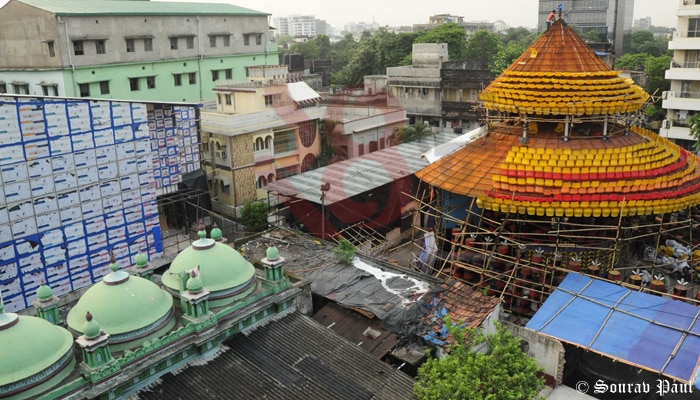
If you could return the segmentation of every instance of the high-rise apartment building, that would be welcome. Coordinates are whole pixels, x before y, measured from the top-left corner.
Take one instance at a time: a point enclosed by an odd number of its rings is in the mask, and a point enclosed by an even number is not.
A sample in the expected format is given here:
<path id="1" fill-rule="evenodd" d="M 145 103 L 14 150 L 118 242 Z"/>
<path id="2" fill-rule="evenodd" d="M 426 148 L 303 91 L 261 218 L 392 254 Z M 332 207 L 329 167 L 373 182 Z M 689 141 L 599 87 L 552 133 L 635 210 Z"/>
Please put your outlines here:
<path id="1" fill-rule="evenodd" d="M 678 5 L 676 29 L 673 37 L 669 44 L 669 49 L 673 51 L 673 62 L 665 74 L 665 78 L 671 81 L 670 90 L 662 93 L 662 107 L 666 110 L 667 118 L 661 126 L 660 135 L 674 140 L 679 144 L 684 145 L 683 140 L 692 140 L 688 123 L 689 119 L 700 110 L 700 0 L 677 0 Z"/>
<path id="2" fill-rule="evenodd" d="M 316 23 L 317 21 L 313 15 L 292 15 L 285 17 L 275 17 L 273 19 L 277 33 L 277 36 L 288 36 L 297 37 L 302 36 L 311 37 L 315 37 L 317 33 Z"/>
<path id="3" fill-rule="evenodd" d="M 539 0 L 538 27 L 539 32 L 546 30 L 546 18 L 552 10 L 558 10 L 559 4 L 563 8 L 562 15 L 566 22 L 572 26 L 576 26 L 581 34 L 591 31 L 596 31 L 613 43 L 615 56 L 622 56 L 623 34 L 631 32 L 633 24 L 634 0 Z"/>

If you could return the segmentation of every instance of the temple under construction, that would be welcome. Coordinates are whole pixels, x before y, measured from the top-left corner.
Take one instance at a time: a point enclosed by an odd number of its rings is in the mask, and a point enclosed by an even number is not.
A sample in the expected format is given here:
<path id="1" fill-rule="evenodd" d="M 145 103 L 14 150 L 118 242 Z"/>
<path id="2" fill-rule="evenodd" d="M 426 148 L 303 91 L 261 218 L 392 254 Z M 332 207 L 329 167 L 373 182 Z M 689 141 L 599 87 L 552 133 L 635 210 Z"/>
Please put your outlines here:
<path id="1" fill-rule="evenodd" d="M 529 317 L 569 271 L 578 271 L 637 289 L 696 302 L 693 270 L 699 233 L 694 232 L 700 220 L 700 169 L 697 156 L 642 126 L 643 111 L 651 96 L 603 62 L 561 18 L 481 93 L 486 118 L 482 129 L 472 132 L 471 142 L 439 158 L 416 174 L 424 186 L 418 197 L 426 245 L 417 261 L 425 272 L 467 281 L 502 299 L 505 309 Z"/>

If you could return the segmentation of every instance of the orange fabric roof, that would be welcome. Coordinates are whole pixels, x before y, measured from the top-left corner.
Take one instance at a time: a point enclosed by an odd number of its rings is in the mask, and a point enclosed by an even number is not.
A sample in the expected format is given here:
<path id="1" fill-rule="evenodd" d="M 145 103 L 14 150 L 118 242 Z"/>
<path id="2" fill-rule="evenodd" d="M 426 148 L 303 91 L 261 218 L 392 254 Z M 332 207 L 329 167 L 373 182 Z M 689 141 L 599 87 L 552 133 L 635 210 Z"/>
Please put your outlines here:
<path id="1" fill-rule="evenodd" d="M 650 96 L 630 79 L 620 77 L 618 71 L 612 71 L 563 20 L 559 20 L 537 39 L 530 48 L 525 52 L 485 89 L 480 95 L 485 108 L 499 111 L 519 114 L 558 115 L 598 115 L 626 113 L 639 110 Z"/>
<path id="2" fill-rule="evenodd" d="M 477 198 L 477 206 L 491 210 L 523 214 L 557 216 L 644 215 L 667 213 L 700 204 L 700 168 L 697 157 L 651 131 L 633 126 L 628 134 L 614 135 L 603 141 L 601 137 L 563 141 L 560 136 L 545 132 L 530 137 L 527 146 L 519 144 L 516 132 L 522 128 L 495 124 L 488 135 L 441 159 L 415 174 L 426 183 L 453 193 Z"/>

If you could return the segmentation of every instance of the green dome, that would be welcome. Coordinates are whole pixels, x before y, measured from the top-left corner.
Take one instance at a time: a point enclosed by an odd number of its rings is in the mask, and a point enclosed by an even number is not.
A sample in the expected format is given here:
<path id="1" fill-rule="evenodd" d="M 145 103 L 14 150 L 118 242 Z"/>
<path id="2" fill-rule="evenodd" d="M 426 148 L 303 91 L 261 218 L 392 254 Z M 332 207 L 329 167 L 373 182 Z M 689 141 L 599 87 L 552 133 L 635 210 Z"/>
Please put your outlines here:
<path id="1" fill-rule="evenodd" d="M 279 259 L 279 253 L 278 249 L 274 246 L 269 246 L 266 252 L 266 258 L 271 261 L 273 261 Z"/>
<path id="2" fill-rule="evenodd" d="M 190 278 L 187 280 L 186 287 L 187 290 L 194 293 L 197 292 L 201 291 L 203 288 L 203 283 L 199 275 L 195 274 L 191 274 Z"/>
<path id="3" fill-rule="evenodd" d="M 221 230 L 215 223 L 212 229 L 211 228 L 210 235 L 211 239 L 215 240 L 216 241 L 221 240 L 223 235 Z"/>
<path id="4" fill-rule="evenodd" d="M 117 342 L 130 340 L 129 336 L 137 330 L 140 337 L 145 333 L 159 329 L 170 320 L 173 301 L 172 297 L 152 281 L 136 276 L 130 276 L 126 271 L 114 271 L 103 278 L 101 282 L 95 284 L 83 294 L 77 303 L 69 312 L 66 320 L 69 327 L 79 333 L 84 333 L 85 317 L 89 311 L 102 329 L 111 336 L 111 341 Z"/>
<path id="5" fill-rule="evenodd" d="M 35 317 L 2 313 L 0 320 L 0 341 L 4 350 L 0 359 L 0 387 L 29 378 L 53 366 L 60 361 L 66 365 L 72 360 L 73 338 L 70 332 L 43 319 Z M 47 374 L 42 378 L 29 380 L 26 385 L 33 385 L 51 378 L 52 374 Z"/>
<path id="6" fill-rule="evenodd" d="M 138 252 L 136 256 L 134 258 L 134 262 L 137 267 L 142 267 L 140 268 L 147 266 L 148 262 L 148 257 L 145 253 L 139 252 Z"/>
<path id="7" fill-rule="evenodd" d="M 91 339 L 98 337 L 100 334 L 100 327 L 98 322 L 93 319 L 92 315 L 89 311 L 85 317 L 85 322 L 82 329 L 83 333 L 86 338 Z"/>
<path id="8" fill-rule="evenodd" d="M 209 290 L 215 298 L 218 292 L 227 292 L 238 293 L 246 288 L 252 283 L 255 273 L 255 269 L 251 263 L 246 260 L 235 250 L 228 245 L 205 238 L 201 238 L 177 255 L 166 272 L 162 275 L 162 282 L 176 296 L 180 291 L 179 276 L 196 267 L 200 267 L 199 273 L 203 286 Z M 218 293 L 224 297 L 226 297 L 226 293 Z"/>
<path id="9" fill-rule="evenodd" d="M 49 286 L 42 282 L 37 291 L 37 298 L 41 301 L 45 301 L 49 300 L 53 298 L 53 292 L 51 288 Z"/>

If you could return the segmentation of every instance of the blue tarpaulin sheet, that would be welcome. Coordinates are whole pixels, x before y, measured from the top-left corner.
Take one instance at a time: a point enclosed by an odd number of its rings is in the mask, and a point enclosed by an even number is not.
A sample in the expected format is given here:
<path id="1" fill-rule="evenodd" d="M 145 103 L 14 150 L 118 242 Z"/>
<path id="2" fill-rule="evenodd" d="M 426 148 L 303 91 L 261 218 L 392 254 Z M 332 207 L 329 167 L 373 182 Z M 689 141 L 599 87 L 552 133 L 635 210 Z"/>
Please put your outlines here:
<path id="1" fill-rule="evenodd" d="M 697 368 L 700 355 L 700 308 L 681 301 L 631 290 L 619 285 L 595 279 L 576 273 L 569 273 L 559 286 L 547 299 L 525 327 L 545 335 L 598 353 L 608 357 L 676 379 L 697 385 Z"/>

